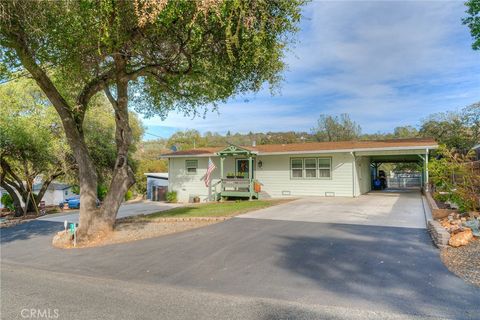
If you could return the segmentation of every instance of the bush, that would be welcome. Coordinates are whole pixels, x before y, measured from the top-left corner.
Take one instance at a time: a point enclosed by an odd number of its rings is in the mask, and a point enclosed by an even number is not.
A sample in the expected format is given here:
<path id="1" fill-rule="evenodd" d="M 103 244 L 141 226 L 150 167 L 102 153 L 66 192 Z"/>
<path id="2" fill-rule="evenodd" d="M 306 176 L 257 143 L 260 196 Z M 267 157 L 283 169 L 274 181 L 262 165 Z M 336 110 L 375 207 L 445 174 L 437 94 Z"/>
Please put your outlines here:
<path id="1" fill-rule="evenodd" d="M 471 212 L 479 209 L 480 177 L 471 164 L 472 158 L 472 153 L 464 155 L 459 153 L 454 150 L 450 150 L 444 146 L 440 146 L 437 152 L 441 156 L 436 159 L 432 159 L 429 165 L 431 180 L 435 187 L 436 192 L 446 192 L 442 195 L 438 194 L 435 199 L 446 202 L 448 201 L 457 205 L 460 212 Z"/>
<path id="2" fill-rule="evenodd" d="M 14 208 L 13 199 L 10 194 L 6 193 L 4 194 L 3 194 L 0 201 L 4 207 L 9 209 L 10 211 L 14 211 Z"/>
<path id="3" fill-rule="evenodd" d="M 102 184 L 99 183 L 97 186 L 97 196 L 99 201 L 103 201 L 105 197 L 108 192 L 108 187 L 106 185 Z"/>
<path id="4" fill-rule="evenodd" d="M 166 197 L 167 202 L 174 203 L 178 202 L 177 201 L 177 192 L 175 191 L 169 191 L 171 192 L 167 192 Z"/>
<path id="5" fill-rule="evenodd" d="M 128 190 L 125 194 L 125 201 L 128 201 L 132 199 L 133 197 L 133 192 L 130 190 Z"/>

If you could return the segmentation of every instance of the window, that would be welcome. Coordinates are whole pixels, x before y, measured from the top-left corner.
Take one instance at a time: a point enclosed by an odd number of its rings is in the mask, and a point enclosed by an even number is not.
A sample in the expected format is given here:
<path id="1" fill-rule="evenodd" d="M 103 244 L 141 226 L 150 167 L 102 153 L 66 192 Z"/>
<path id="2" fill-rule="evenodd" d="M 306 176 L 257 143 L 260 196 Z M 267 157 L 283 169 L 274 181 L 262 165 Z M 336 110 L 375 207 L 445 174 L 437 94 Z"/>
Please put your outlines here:
<path id="1" fill-rule="evenodd" d="M 303 159 L 292 159 L 291 162 L 291 174 L 292 178 L 303 178 Z"/>
<path id="2" fill-rule="evenodd" d="M 317 176 L 317 168 L 316 159 L 314 158 L 306 158 L 308 159 L 304 159 L 305 171 L 305 177 L 308 178 L 316 178 Z"/>
<path id="3" fill-rule="evenodd" d="M 319 158 L 318 161 L 319 177 L 322 178 L 330 178 L 331 176 L 331 158 Z"/>
<path id="4" fill-rule="evenodd" d="M 198 160 L 186 160 L 186 168 L 187 174 L 196 174 L 198 166 Z"/>
<path id="5" fill-rule="evenodd" d="M 327 179 L 331 178 L 331 158 L 291 158 L 291 178 L 296 179 Z"/>

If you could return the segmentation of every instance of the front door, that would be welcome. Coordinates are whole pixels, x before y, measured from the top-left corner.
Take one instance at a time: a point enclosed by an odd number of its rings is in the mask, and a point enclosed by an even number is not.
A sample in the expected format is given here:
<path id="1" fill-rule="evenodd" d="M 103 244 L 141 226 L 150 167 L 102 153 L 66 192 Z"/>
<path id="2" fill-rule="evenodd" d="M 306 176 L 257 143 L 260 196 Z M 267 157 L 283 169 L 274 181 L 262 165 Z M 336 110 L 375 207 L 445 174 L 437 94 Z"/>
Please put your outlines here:
<path id="1" fill-rule="evenodd" d="M 236 172 L 238 173 L 245 174 L 243 175 L 247 178 L 251 178 L 249 176 L 249 159 L 236 159 Z M 253 165 L 252 172 L 254 176 L 254 172 L 253 170 L 254 166 Z M 254 160 L 252 158 L 252 164 Z"/>

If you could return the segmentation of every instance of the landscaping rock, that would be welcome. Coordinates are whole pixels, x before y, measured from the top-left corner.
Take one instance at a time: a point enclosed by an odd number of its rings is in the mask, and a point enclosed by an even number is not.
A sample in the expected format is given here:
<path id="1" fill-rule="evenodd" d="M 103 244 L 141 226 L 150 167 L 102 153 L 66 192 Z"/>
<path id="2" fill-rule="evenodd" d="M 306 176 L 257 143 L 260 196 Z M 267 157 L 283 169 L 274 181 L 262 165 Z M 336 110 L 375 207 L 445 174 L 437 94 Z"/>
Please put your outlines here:
<path id="1" fill-rule="evenodd" d="M 474 236 L 479 237 L 480 237 L 480 220 L 478 220 L 474 219 L 474 220 L 467 221 L 463 223 L 464 226 L 469 228 L 471 229 Z"/>
<path id="2" fill-rule="evenodd" d="M 450 246 L 455 247 L 463 246 L 468 244 L 471 239 L 472 241 L 473 235 L 472 230 L 468 228 L 466 228 L 462 231 L 455 233 L 451 235 L 448 243 Z"/>
<path id="3" fill-rule="evenodd" d="M 438 221 L 434 220 L 428 220 L 427 227 L 430 234 L 434 243 L 437 247 L 442 248 L 448 246 L 450 235 L 444 227 Z"/>

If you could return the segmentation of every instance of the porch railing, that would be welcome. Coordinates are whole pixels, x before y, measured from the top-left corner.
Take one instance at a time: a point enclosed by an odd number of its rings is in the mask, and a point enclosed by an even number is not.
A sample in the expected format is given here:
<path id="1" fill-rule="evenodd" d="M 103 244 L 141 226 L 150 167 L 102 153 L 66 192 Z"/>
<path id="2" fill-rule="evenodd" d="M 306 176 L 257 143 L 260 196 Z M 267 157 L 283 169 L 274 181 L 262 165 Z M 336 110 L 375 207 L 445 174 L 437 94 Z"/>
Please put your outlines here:
<path id="1" fill-rule="evenodd" d="M 230 196 L 244 196 L 248 194 L 255 195 L 254 188 L 254 179 L 224 178 L 219 180 L 211 185 L 213 197 L 214 201 L 216 201 L 223 195 L 227 194 Z"/>

